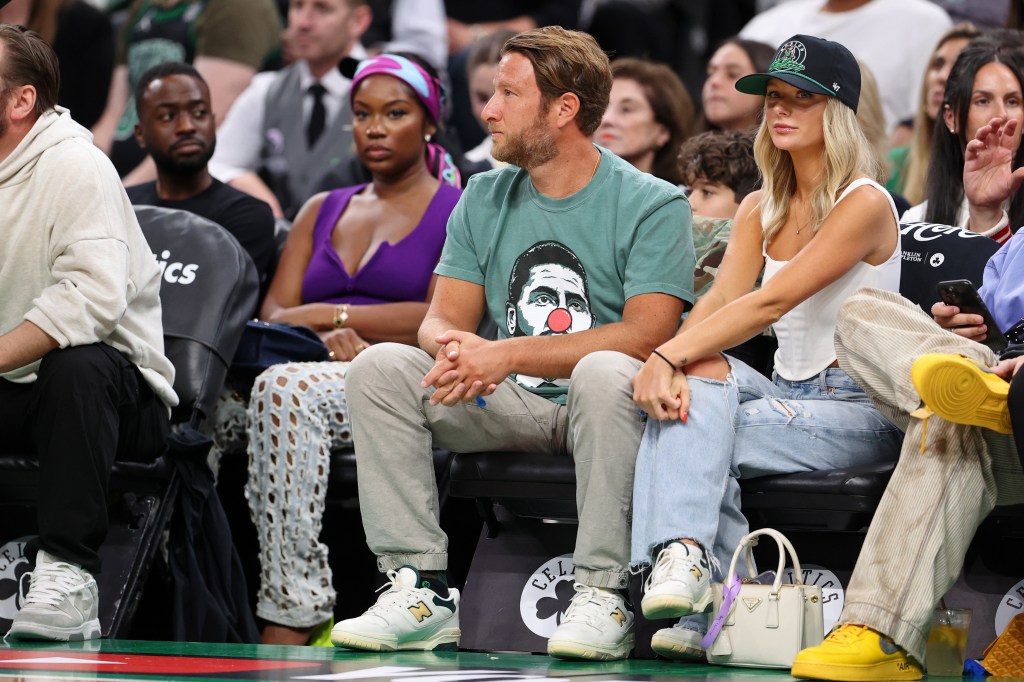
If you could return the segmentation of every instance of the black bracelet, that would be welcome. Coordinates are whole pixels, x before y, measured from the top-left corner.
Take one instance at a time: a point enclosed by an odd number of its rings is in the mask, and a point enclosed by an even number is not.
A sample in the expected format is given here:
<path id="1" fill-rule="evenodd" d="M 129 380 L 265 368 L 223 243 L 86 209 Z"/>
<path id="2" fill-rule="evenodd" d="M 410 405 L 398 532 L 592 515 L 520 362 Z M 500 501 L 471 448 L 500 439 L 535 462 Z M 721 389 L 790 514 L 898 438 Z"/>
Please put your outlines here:
<path id="1" fill-rule="evenodd" d="M 652 349 L 652 353 L 663 359 L 675 371 L 679 370 L 672 361 L 656 349 Z"/>

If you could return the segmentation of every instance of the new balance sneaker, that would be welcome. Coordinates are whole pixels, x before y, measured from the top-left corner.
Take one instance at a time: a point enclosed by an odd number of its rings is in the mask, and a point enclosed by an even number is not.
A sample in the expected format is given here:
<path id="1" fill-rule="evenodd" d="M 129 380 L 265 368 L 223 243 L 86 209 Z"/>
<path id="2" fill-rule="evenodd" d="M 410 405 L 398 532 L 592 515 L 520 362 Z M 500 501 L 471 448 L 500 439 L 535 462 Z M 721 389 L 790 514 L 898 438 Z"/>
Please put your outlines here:
<path id="1" fill-rule="evenodd" d="M 911 368 L 912 380 L 926 407 L 943 419 L 954 423 L 978 426 L 1006 434 L 1013 433 L 1007 401 L 1010 384 L 988 368 L 960 355 L 933 353 L 919 356 Z"/>
<path id="2" fill-rule="evenodd" d="M 557 658 L 600 660 L 614 660 L 627 658 L 634 645 L 633 625 L 634 617 L 621 594 L 616 590 L 592 587 L 577 583 L 574 587 L 576 592 L 559 625 L 548 642 L 548 654 Z"/>
<path id="3" fill-rule="evenodd" d="M 681 542 L 672 542 L 662 549 L 658 556 L 646 585 L 641 605 L 644 616 L 650 620 L 683 616 L 693 613 L 702 613 L 713 600 L 710 582 L 710 568 L 701 548 Z"/>
<path id="4" fill-rule="evenodd" d="M 922 668 L 890 639 L 865 626 L 846 624 L 836 629 L 818 646 L 805 649 L 797 654 L 791 670 L 791 675 L 798 678 L 849 681 L 902 680 L 918 680 L 922 678 Z"/>
<path id="5" fill-rule="evenodd" d="M 651 647 L 660 656 L 673 660 L 698 662 L 706 659 L 705 648 L 700 644 L 707 632 L 695 629 L 685 619 L 669 628 L 659 630 L 652 636 Z"/>
<path id="6" fill-rule="evenodd" d="M 397 571 L 388 571 L 389 583 L 386 590 L 370 608 L 361 616 L 339 622 L 331 631 L 331 641 L 337 647 L 383 652 L 401 650 L 457 650 L 461 635 L 458 610 L 460 596 L 457 589 L 449 589 L 449 598 L 443 599 L 431 589 L 423 587 L 419 572 L 414 567 L 404 566 Z"/>
<path id="7" fill-rule="evenodd" d="M 77 641 L 100 638 L 101 632 L 98 617 L 98 586 L 92 575 L 78 565 L 62 561 L 43 550 L 39 550 L 36 557 L 36 565 L 31 574 L 30 589 L 20 610 L 14 618 L 8 636 L 19 639 L 63 641 Z"/>

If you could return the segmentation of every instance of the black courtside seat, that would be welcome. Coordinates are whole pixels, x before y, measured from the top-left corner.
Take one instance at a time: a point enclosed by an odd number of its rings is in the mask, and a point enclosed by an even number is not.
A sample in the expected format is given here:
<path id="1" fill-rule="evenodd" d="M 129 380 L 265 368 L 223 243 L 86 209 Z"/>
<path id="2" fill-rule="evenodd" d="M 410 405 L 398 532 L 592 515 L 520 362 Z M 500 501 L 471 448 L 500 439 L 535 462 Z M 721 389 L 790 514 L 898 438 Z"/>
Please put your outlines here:
<path id="1" fill-rule="evenodd" d="M 741 481 L 743 510 L 754 527 L 768 526 L 811 530 L 858 531 L 867 526 L 894 468 L 893 463 L 829 471 L 819 471 L 748 479 Z M 492 506 L 497 502 L 517 516 L 569 521 L 576 519 L 574 466 L 571 458 L 530 453 L 484 452 L 456 454 L 452 464 L 450 484 L 452 496 L 475 498 L 492 536 L 499 530 Z M 937 298 L 936 283 L 948 279 L 969 279 L 980 287 L 985 263 L 999 247 L 992 240 L 959 228 L 925 223 L 901 224 L 903 257 L 901 293 L 928 310 Z"/>
<path id="2" fill-rule="evenodd" d="M 255 265 L 235 238 L 216 224 L 186 211 L 137 205 L 136 214 L 148 242 L 162 268 L 161 299 L 166 354 L 175 367 L 174 387 L 180 403 L 172 412 L 171 424 L 197 426 L 211 411 L 224 384 L 227 371 L 247 319 L 252 316 L 259 292 Z M 103 637 L 123 637 L 128 634 L 148 568 L 173 509 L 178 485 L 173 465 L 163 455 L 153 462 L 115 462 L 110 483 L 110 530 L 99 552 L 104 566 L 97 577 L 100 593 L 100 618 Z M 39 469 L 34 456 L 27 455 L 0 455 L 0 512 L 5 520 L 0 530 L 3 541 L 35 533 L 34 512 Z M 0 623 L 5 630 L 9 623 Z"/>

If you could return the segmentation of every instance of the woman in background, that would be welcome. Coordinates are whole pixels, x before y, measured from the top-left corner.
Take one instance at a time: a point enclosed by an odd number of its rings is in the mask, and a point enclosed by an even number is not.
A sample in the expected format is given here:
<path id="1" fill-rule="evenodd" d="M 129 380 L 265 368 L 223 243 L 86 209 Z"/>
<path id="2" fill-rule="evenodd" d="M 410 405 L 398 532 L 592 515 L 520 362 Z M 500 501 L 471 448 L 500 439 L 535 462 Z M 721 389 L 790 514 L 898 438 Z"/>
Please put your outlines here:
<path id="1" fill-rule="evenodd" d="M 693 131 L 694 105 L 684 85 L 672 70 L 666 65 L 635 58 L 621 58 L 611 63 L 613 80 L 608 107 L 593 140 L 629 162 L 640 170 L 677 185 L 682 182 L 677 159 L 681 145 Z"/>
<path id="2" fill-rule="evenodd" d="M 1024 151 L 1020 146 L 1021 131 L 1024 126 L 1024 51 L 1018 43 L 983 36 L 974 40 L 961 51 L 949 75 L 933 141 L 925 202 L 912 207 L 902 217 L 903 221 L 924 221 L 962 227 L 1004 243 L 1011 237 L 1011 229 L 1024 224 L 1024 195 L 1012 192 L 1012 187 L 1005 187 L 1002 195 L 984 197 L 984 203 L 972 202 L 965 191 L 964 172 L 965 151 L 968 140 L 974 139 L 978 130 L 996 118 L 1016 122 L 1011 141 L 1015 169 L 1024 164 Z"/>
<path id="3" fill-rule="evenodd" d="M 947 80 L 956 58 L 967 44 L 982 33 L 971 23 L 962 23 L 953 27 L 941 38 L 934 51 L 927 67 L 922 84 L 918 109 L 914 119 L 910 144 L 894 148 L 889 154 L 892 170 L 886 188 L 903 195 L 912 206 L 925 201 L 925 187 L 936 123 L 942 106 Z"/>
<path id="4" fill-rule="evenodd" d="M 734 37 L 725 40 L 713 54 L 707 65 L 707 76 L 702 89 L 702 120 L 698 126 L 698 130 L 757 130 L 764 102 L 762 97 L 745 94 L 736 90 L 734 86 L 739 78 L 748 74 L 767 71 L 776 49 L 761 42 Z"/>

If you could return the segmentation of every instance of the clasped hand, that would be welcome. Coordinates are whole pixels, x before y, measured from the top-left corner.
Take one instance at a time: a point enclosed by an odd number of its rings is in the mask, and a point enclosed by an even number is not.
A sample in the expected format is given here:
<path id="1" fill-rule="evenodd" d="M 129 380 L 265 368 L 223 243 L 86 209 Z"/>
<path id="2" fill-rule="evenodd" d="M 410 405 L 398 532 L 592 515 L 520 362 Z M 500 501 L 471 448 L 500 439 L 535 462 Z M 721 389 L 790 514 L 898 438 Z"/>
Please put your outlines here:
<path id="1" fill-rule="evenodd" d="M 421 384 L 422 388 L 436 387 L 429 400 L 432 405 L 452 406 L 460 402 L 469 402 L 492 394 L 509 373 L 498 344 L 471 333 L 451 330 L 437 337 L 435 341 L 441 345 L 436 357 L 435 365 L 425 376 Z"/>
<path id="2" fill-rule="evenodd" d="M 678 420 L 686 421 L 690 403 L 690 396 L 685 372 L 674 369 L 661 358 L 652 354 L 633 380 L 633 399 L 639 408 L 646 412 L 649 416 L 659 420 Z"/>

